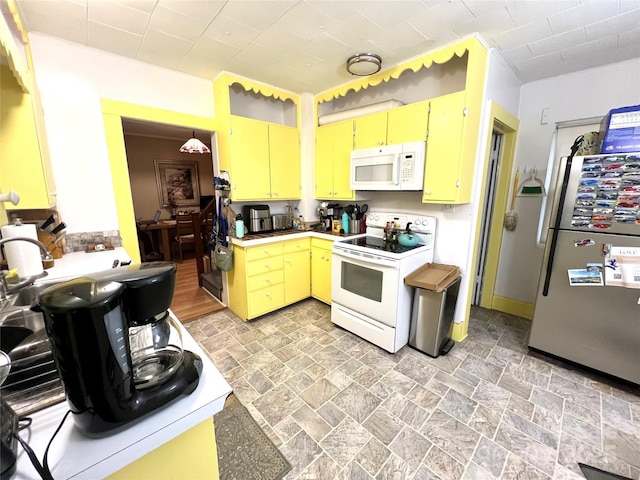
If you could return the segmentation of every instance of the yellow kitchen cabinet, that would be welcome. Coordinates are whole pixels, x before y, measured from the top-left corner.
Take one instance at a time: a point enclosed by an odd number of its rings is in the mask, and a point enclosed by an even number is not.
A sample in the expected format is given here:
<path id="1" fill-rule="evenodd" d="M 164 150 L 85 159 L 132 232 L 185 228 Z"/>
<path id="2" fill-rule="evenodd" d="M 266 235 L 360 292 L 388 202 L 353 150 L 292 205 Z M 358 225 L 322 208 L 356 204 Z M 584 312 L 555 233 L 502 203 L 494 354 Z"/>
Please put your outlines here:
<path id="1" fill-rule="evenodd" d="M 298 129 L 238 116 L 231 116 L 230 143 L 230 163 L 229 168 L 232 199 L 238 201 L 254 200 L 299 199 L 301 194 L 299 133 Z"/>
<path id="2" fill-rule="evenodd" d="M 300 132 L 300 99 L 297 95 L 251 80 L 224 73 L 214 81 L 215 112 L 219 127 L 216 135 L 220 170 L 228 173 L 231 186 L 231 199 L 238 201 L 271 200 L 293 200 L 301 198 Z"/>
<path id="3" fill-rule="evenodd" d="M 359 149 L 370 148 L 385 145 L 387 144 L 387 131 L 388 115 L 387 111 L 382 111 L 357 117 L 354 121 L 355 128 L 354 141 L 354 149 Z"/>
<path id="4" fill-rule="evenodd" d="M 217 445 L 215 439 L 215 429 L 212 419 L 208 419 L 197 425 L 119 470 L 105 478 L 108 480 L 128 480 L 133 479 L 140 480 L 188 478 L 192 479 L 205 478 L 212 480 L 218 480 L 219 475 Z M 186 457 L 191 461 L 185 462 Z"/>
<path id="5" fill-rule="evenodd" d="M 285 304 L 286 306 L 309 297 L 311 288 L 310 238 L 301 238 L 303 239 L 290 240 L 284 242 L 284 272 Z"/>
<path id="6" fill-rule="evenodd" d="M 387 140 L 387 145 L 397 144 L 420 141 L 425 141 L 427 136 L 429 113 L 429 101 L 423 101 L 395 108 L 388 111 Z"/>
<path id="7" fill-rule="evenodd" d="M 354 144 L 356 149 L 370 148 L 374 147 L 420 141 L 426 141 L 429 113 L 429 101 L 423 101 L 375 113 L 361 116 L 354 120 L 355 126 Z"/>
<path id="8" fill-rule="evenodd" d="M 353 148 L 353 121 L 339 122 L 316 128 L 315 165 L 315 199 L 351 200 L 355 198 L 355 192 L 350 189 L 350 155 Z"/>
<path id="9" fill-rule="evenodd" d="M 49 208 L 55 205 L 55 187 L 48 154 L 48 149 L 44 135 L 44 126 L 33 96 L 36 92 L 24 93 L 8 66 L 0 65 L 0 188 L 4 193 L 14 189 L 20 196 L 20 202 L 17 207 L 5 202 L 6 210 L 18 208 L 25 209 Z"/>
<path id="10" fill-rule="evenodd" d="M 269 146 L 271 193 L 271 200 L 286 199 L 301 199 L 301 168 L 300 145 L 300 134 L 297 128 L 274 124 L 269 124 Z"/>
<path id="11" fill-rule="evenodd" d="M 270 197 L 270 174 L 269 151 L 269 139 L 268 124 L 248 118 L 236 116 L 231 116 L 230 145 L 231 155 L 229 168 L 232 187 L 231 194 L 233 200 L 239 201 Z"/>
<path id="12" fill-rule="evenodd" d="M 328 304 L 331 304 L 331 251 L 333 242 L 325 239 L 311 238 L 311 296 Z"/>
<path id="13" fill-rule="evenodd" d="M 228 284 L 229 308 L 241 318 L 246 321 L 280 308 L 284 305 L 283 242 L 275 242 L 257 246 L 243 248 L 245 247 L 233 246 L 234 258 L 233 268 L 227 273 Z"/>
<path id="14" fill-rule="evenodd" d="M 422 199 L 422 203 L 468 203 L 471 198 L 462 198 L 459 193 L 462 186 L 468 187 L 473 180 L 474 168 L 474 157 L 462 158 L 462 147 L 466 116 L 465 107 L 465 91 L 455 93 L 430 99 L 429 130 L 426 149 L 425 179 Z M 470 187 L 464 190 L 470 192 Z"/>

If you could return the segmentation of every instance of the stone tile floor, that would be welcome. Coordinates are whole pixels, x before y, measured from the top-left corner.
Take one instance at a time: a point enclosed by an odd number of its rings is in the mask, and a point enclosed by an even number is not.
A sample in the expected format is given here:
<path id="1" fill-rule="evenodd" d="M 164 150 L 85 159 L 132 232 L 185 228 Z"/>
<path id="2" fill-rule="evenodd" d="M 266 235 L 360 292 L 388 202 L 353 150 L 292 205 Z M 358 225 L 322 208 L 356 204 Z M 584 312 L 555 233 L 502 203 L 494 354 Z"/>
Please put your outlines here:
<path id="1" fill-rule="evenodd" d="M 207 352 L 233 388 L 236 395 L 294 467 L 285 480 L 312 479 L 534 479 L 584 479 L 577 464 L 581 462 L 634 479 L 640 479 L 640 387 L 627 385 L 600 374 L 527 350 L 528 319 L 472 307 L 468 338 L 457 344 L 448 355 L 434 359 L 407 346 L 392 355 L 331 324 L 330 307 L 311 298 L 246 324 L 227 309 L 186 324 L 187 329 Z"/>

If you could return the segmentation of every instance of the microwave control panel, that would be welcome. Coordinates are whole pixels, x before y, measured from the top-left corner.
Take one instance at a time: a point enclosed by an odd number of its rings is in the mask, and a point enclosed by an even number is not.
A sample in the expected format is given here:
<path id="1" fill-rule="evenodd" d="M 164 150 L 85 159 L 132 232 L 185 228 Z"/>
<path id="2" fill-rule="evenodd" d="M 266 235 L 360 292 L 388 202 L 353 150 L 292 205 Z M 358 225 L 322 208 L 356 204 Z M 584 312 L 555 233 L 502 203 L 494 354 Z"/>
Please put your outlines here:
<path id="1" fill-rule="evenodd" d="M 415 162 L 414 153 L 408 154 L 402 154 L 401 177 L 401 183 L 404 184 L 413 182 L 415 177 Z"/>

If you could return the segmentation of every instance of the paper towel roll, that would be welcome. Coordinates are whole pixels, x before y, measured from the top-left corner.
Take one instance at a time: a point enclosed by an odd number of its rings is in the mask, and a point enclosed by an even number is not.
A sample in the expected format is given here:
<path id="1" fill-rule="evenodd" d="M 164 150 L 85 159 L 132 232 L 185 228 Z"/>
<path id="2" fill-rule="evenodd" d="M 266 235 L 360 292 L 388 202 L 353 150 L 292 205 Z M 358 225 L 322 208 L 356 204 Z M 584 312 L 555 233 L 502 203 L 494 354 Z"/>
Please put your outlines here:
<path id="1" fill-rule="evenodd" d="M 8 264 L 9 269 L 17 269 L 19 277 L 22 278 L 40 274 L 44 271 L 41 256 L 41 251 L 38 246 L 26 241 L 13 241 L 4 244 L 5 254 Z M 28 237 L 37 240 L 37 235 L 36 226 L 32 224 L 24 224 L 22 225 L 8 225 L 2 226 L 0 230 L 3 239 L 15 237 Z"/>

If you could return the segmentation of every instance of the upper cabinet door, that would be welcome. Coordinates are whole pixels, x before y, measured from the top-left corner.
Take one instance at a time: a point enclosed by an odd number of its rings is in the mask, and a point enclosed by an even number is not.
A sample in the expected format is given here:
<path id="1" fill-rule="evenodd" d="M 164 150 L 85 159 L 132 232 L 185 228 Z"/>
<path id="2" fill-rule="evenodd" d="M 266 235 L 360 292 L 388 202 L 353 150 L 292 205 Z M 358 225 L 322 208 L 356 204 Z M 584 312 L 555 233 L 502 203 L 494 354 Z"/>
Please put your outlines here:
<path id="1" fill-rule="evenodd" d="M 5 202 L 5 209 L 36 209 L 49 208 L 55 205 L 55 187 L 48 156 L 46 138 L 40 138 L 43 131 L 39 126 L 34 93 L 24 93 L 7 66 L 0 65 L 0 86 L 1 94 L 0 123 L 1 127 L 0 132 L 0 188 L 4 193 L 14 189 L 20 196 L 20 203 L 16 206 Z"/>
<path id="2" fill-rule="evenodd" d="M 335 124 L 334 129 L 334 152 L 333 157 L 334 161 L 333 170 L 333 199 L 350 200 L 355 198 L 355 193 L 350 187 L 350 159 L 353 148 L 354 141 L 353 134 L 353 125 L 352 120 Z"/>
<path id="3" fill-rule="evenodd" d="M 361 116 L 355 119 L 355 140 L 354 149 L 360 149 L 369 148 L 386 145 L 387 141 L 387 111 L 384 111 Z"/>
<path id="4" fill-rule="evenodd" d="M 457 201 L 461 167 L 461 149 L 465 116 L 465 91 L 455 93 L 430 100 L 429 129 L 426 151 L 425 177 L 423 195 L 423 202 L 445 203 Z"/>
<path id="5" fill-rule="evenodd" d="M 333 198 L 333 177 L 334 161 L 333 148 L 334 124 L 316 128 L 315 156 L 315 199 Z"/>
<path id="6" fill-rule="evenodd" d="M 389 145 L 420 141 L 426 141 L 429 115 L 429 101 L 424 101 L 388 110 L 387 143 Z"/>
<path id="7" fill-rule="evenodd" d="M 230 137 L 231 165 L 230 179 L 232 198 L 237 201 L 247 200 L 270 199 L 271 195 L 269 159 L 269 132 L 268 123 L 239 116 L 231 116 L 231 133 Z"/>
<path id="8" fill-rule="evenodd" d="M 290 127 L 273 124 L 269 124 L 269 146 L 270 168 L 271 190 L 271 198 L 275 200 L 280 199 L 299 199 L 301 196 L 301 175 L 299 131 L 297 128 Z"/>
<path id="9" fill-rule="evenodd" d="M 350 156 L 353 149 L 353 122 L 349 120 L 320 127 L 316 129 L 315 168 L 315 199 L 354 199 L 354 193 L 350 188 Z"/>

